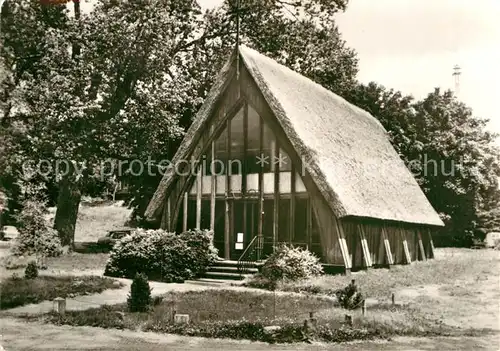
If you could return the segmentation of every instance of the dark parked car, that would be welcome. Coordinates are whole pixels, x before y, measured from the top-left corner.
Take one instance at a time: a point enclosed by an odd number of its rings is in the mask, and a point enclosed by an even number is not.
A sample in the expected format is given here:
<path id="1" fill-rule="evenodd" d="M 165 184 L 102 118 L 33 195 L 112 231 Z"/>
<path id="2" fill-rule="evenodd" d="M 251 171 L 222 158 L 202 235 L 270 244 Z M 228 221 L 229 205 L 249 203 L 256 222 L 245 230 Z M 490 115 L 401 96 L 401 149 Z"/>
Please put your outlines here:
<path id="1" fill-rule="evenodd" d="M 482 240 L 477 239 L 473 239 L 473 243 L 471 247 L 473 249 L 482 249 L 486 248 L 486 243 Z"/>
<path id="2" fill-rule="evenodd" d="M 115 229 L 108 232 L 107 235 L 98 239 L 97 243 L 102 246 L 106 246 L 112 248 L 117 241 L 130 234 L 133 230 L 133 228 L 121 228 L 119 229 Z"/>

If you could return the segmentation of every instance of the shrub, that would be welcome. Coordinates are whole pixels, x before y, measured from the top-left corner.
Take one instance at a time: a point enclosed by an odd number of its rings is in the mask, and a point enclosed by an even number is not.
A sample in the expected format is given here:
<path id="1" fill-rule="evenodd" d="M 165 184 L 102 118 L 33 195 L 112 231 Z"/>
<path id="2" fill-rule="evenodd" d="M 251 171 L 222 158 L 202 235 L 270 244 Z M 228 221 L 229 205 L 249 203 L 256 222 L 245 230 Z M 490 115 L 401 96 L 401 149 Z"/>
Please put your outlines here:
<path id="1" fill-rule="evenodd" d="M 128 297 L 127 302 L 128 308 L 130 312 L 146 312 L 151 304 L 152 300 L 151 295 L 151 291 L 148 280 L 147 276 L 143 274 L 138 273 L 135 277 L 131 285 L 130 293 Z"/>
<path id="2" fill-rule="evenodd" d="M 216 260 L 217 252 L 211 243 L 211 233 L 206 231 L 189 231 L 178 235 L 160 230 L 149 230 L 139 229 L 130 235 L 126 236 L 116 243 L 106 264 L 105 275 L 120 277 L 132 278 L 138 273 L 144 273 L 150 279 L 156 279 L 168 282 L 177 282 L 196 277 L 203 273 L 208 265 Z"/>
<path id="3" fill-rule="evenodd" d="M 369 340 L 381 335 L 377 330 L 355 329 L 347 327 L 335 328 L 328 325 L 319 325 L 313 330 L 308 333 L 301 322 L 290 320 L 275 320 L 271 321 L 267 320 L 255 321 L 237 320 L 235 321 L 215 321 L 205 322 L 194 325 L 175 324 L 156 322 L 149 322 L 144 326 L 143 330 L 148 331 L 212 338 L 219 338 L 242 339 L 272 343 L 290 343 L 314 340 L 326 342 L 347 342 L 357 340 Z M 273 332 L 266 332 L 264 327 L 270 324 L 280 326 L 279 329 Z"/>
<path id="4" fill-rule="evenodd" d="M 275 251 L 267 260 L 262 268 L 262 275 L 271 281 L 277 281 L 281 280 L 296 281 L 311 278 L 322 274 L 323 270 L 318 258 L 309 251 L 300 248 L 296 248 L 285 245 L 280 245 Z"/>
<path id="5" fill-rule="evenodd" d="M 342 308 L 349 309 L 353 309 L 360 308 L 363 300 L 364 300 L 362 294 L 358 290 L 357 286 L 353 280 L 349 285 L 342 289 L 336 290 L 335 294 L 339 303 Z"/>
<path id="6" fill-rule="evenodd" d="M 19 234 L 12 249 L 13 254 L 18 256 L 22 255 L 39 254 L 50 257 L 59 256 L 63 253 L 57 231 L 51 228 L 44 217 L 45 211 L 44 203 L 36 200 L 26 200 L 23 204 L 23 208 L 21 212 L 17 217 Z"/>
<path id="7" fill-rule="evenodd" d="M 37 265 L 35 261 L 30 261 L 27 266 L 25 270 L 25 278 L 28 279 L 34 279 L 38 277 L 38 269 Z"/>

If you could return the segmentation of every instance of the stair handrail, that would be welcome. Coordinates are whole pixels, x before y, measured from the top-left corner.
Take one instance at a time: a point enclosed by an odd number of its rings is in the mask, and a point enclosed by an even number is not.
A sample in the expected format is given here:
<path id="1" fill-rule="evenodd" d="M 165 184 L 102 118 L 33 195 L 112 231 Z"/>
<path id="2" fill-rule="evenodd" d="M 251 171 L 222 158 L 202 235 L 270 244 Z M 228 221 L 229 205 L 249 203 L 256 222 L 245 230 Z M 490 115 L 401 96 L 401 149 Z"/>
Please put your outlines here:
<path id="1" fill-rule="evenodd" d="M 248 270 L 248 268 L 249 264 L 254 262 L 257 260 L 253 259 L 253 261 L 250 256 L 255 252 L 256 246 L 255 248 L 255 243 L 258 242 L 259 236 L 257 235 L 258 236 L 254 236 L 238 259 L 237 263 L 237 267 L 238 271 L 241 275 L 245 274 Z M 248 259 L 245 258 L 248 256 Z"/>

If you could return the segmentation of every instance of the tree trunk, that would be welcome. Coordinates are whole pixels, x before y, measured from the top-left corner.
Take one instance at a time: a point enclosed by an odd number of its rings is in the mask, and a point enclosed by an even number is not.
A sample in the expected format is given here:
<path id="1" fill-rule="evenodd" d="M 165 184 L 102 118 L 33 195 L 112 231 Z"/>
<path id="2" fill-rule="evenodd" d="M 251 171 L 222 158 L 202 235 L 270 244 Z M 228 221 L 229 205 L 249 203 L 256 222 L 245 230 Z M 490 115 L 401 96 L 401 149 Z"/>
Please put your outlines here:
<path id="1" fill-rule="evenodd" d="M 70 174 L 63 177 L 59 183 L 59 192 L 57 202 L 57 209 L 54 221 L 54 227 L 58 232 L 62 246 L 69 246 L 74 247 L 75 229 L 80 201 L 81 199 L 81 194 L 78 183 L 74 179 L 72 171 Z M 74 61 L 78 60 L 81 52 L 79 43 L 76 41 L 72 43 L 72 57 Z M 80 19 L 80 0 L 73 0 L 75 14 L 75 18 L 78 22 Z"/>
<path id="2" fill-rule="evenodd" d="M 63 178 L 59 184 L 59 192 L 57 202 L 57 209 L 54 222 L 54 229 L 58 230 L 59 237 L 63 246 L 74 245 L 75 229 L 79 206 L 81 198 L 81 193 L 78 184 L 74 182 L 71 178 Z"/>

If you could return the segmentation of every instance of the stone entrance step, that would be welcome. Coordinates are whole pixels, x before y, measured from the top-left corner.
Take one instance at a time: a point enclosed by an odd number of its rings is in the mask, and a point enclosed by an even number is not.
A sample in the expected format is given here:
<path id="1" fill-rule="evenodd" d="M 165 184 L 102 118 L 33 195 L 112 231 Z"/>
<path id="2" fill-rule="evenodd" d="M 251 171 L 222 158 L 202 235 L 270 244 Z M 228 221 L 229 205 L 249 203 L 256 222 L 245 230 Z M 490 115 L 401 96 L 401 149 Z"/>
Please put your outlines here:
<path id="1" fill-rule="evenodd" d="M 261 262 L 246 263 L 245 274 L 241 274 L 238 270 L 238 262 L 233 260 L 222 260 L 216 262 L 211 266 L 207 270 L 204 275 L 204 278 L 212 279 L 225 280 L 243 280 L 245 276 L 255 274 L 259 272 L 259 268 L 264 264 Z"/>

